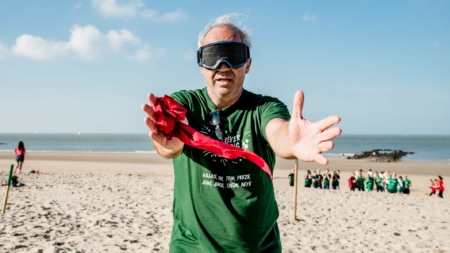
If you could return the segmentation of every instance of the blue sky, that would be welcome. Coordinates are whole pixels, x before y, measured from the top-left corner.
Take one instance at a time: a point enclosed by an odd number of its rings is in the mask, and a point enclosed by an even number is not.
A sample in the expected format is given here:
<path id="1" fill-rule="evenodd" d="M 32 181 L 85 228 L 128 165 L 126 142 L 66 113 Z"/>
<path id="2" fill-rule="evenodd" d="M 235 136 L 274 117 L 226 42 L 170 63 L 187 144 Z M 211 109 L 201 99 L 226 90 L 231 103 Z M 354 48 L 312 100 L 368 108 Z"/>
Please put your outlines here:
<path id="1" fill-rule="evenodd" d="M 195 61 L 198 34 L 210 20 L 226 13 L 237 12 L 246 15 L 245 27 L 252 29 L 252 67 L 243 87 L 253 92 L 278 97 L 292 110 L 292 101 L 295 91 L 300 89 L 305 92 L 304 117 L 315 121 L 330 115 L 339 115 L 342 119 L 340 126 L 345 134 L 450 134 L 450 1 L 439 0 L 393 1 L 219 1 L 207 5 L 205 1 L 146 1 L 140 0 L 30 1 L 0 1 L 0 133 L 76 133 L 143 133 L 148 132 L 142 120 L 144 116 L 140 108 L 149 91 L 161 96 L 182 89 L 194 89 L 206 86 Z"/>

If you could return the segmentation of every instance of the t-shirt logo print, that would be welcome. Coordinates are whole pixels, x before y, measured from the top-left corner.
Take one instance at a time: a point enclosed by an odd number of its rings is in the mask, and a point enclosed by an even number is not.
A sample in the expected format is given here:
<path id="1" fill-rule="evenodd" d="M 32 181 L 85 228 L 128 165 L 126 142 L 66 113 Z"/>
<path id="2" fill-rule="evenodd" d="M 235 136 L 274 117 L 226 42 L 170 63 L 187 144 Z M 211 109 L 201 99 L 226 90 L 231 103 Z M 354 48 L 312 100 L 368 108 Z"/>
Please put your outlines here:
<path id="1" fill-rule="evenodd" d="M 242 139 L 240 134 L 238 134 L 234 136 L 228 136 L 224 138 L 224 142 L 226 143 L 240 148 L 241 147 L 245 150 L 249 148 L 249 139 L 251 136 L 250 131 L 249 131 L 244 134 L 244 138 Z M 232 162 L 233 164 L 237 164 L 243 160 L 242 156 L 237 159 L 230 160 L 222 157 L 214 153 L 207 151 L 203 151 L 204 156 L 208 156 L 211 157 L 213 162 L 219 162 L 225 166 L 226 166 L 228 162 Z M 202 133 L 208 136 L 211 136 L 212 131 L 209 127 L 204 125 L 200 131 Z"/>

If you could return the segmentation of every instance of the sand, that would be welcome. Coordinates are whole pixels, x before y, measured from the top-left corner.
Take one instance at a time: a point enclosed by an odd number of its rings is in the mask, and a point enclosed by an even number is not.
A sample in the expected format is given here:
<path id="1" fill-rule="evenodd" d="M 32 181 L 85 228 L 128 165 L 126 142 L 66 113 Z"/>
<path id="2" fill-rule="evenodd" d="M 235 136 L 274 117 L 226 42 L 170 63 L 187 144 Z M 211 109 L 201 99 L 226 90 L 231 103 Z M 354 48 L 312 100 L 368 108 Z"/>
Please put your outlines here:
<path id="1" fill-rule="evenodd" d="M 11 188 L 6 214 L 0 216 L 0 252 L 168 252 L 172 223 L 173 172 L 171 162 L 156 155 L 146 154 L 56 153 L 30 152 L 27 156 L 22 173 L 18 179 L 26 186 Z M 302 178 L 299 180 L 296 221 L 293 221 L 293 187 L 289 187 L 287 176 L 293 166 L 293 161 L 278 159 L 274 174 L 275 191 L 280 213 L 278 221 L 284 252 L 450 252 L 450 202 L 446 191 L 443 199 L 428 196 L 428 180 L 442 174 L 444 181 L 450 176 L 450 163 L 403 162 L 393 163 L 377 163 L 336 158 L 330 158 L 330 164 L 324 167 L 313 163 L 299 163 L 299 177 L 303 176 L 307 169 L 341 169 L 341 191 L 309 189 L 302 187 Z M 412 182 L 411 196 L 371 192 L 350 192 L 345 181 L 355 168 L 374 171 L 387 170 L 408 175 Z M 14 156 L 8 153 L 0 153 L 0 176 L 4 179 L 10 164 L 14 162 Z M 7 187 L 0 187 L 2 201 Z M 39 176 L 28 172 L 37 169 L 41 170 Z"/>

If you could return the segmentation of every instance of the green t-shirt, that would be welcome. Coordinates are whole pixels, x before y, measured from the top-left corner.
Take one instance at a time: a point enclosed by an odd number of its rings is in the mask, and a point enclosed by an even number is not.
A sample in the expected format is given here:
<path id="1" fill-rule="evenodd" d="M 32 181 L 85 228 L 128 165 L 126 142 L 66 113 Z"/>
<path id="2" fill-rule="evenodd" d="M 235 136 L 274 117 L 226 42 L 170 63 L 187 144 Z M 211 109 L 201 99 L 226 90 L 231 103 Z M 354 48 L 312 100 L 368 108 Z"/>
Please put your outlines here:
<path id="1" fill-rule="evenodd" d="M 365 178 L 361 177 L 358 176 L 356 180 L 357 180 L 358 187 L 360 188 L 364 188 L 364 179 Z"/>
<path id="2" fill-rule="evenodd" d="M 376 184 L 378 187 L 382 187 L 382 183 L 383 179 L 382 177 L 378 177 L 377 179 L 376 177 Z"/>
<path id="3" fill-rule="evenodd" d="M 293 173 L 291 173 L 287 176 L 289 176 L 289 184 L 290 186 L 294 186 L 294 182 L 295 174 Z"/>
<path id="4" fill-rule="evenodd" d="M 318 183 L 317 174 L 316 176 L 314 175 L 311 176 L 312 182 L 312 187 L 314 188 L 318 187 Z"/>
<path id="5" fill-rule="evenodd" d="M 404 181 L 403 179 L 403 184 L 405 189 L 409 189 L 409 188 L 411 185 L 411 181 L 409 179 L 405 179 Z"/>
<path id="6" fill-rule="evenodd" d="M 373 188 L 373 183 L 374 181 L 372 177 L 368 177 L 370 178 L 365 178 L 364 181 L 366 185 L 366 189 L 372 190 Z"/>
<path id="7" fill-rule="evenodd" d="M 255 164 L 243 158 L 229 160 L 210 152 L 184 145 L 183 151 L 177 158 L 173 159 L 174 173 L 174 191 L 173 212 L 174 222 L 170 246 L 170 252 L 281 252 L 281 244 L 279 230 L 276 222 L 279 214 L 274 192 L 273 183 L 268 174 Z M 235 104 L 220 111 L 221 129 L 226 143 L 252 151 L 264 159 L 273 172 L 276 155 L 269 145 L 265 132 L 265 126 L 272 119 L 277 118 L 290 119 L 289 111 L 285 105 L 275 98 L 259 95 L 243 90 L 241 97 Z M 208 136 L 213 136 L 214 128 L 210 123 L 211 115 L 216 109 L 205 89 L 175 92 L 171 96 L 183 106 L 188 109 L 187 116 L 190 126 Z"/>
<path id="8" fill-rule="evenodd" d="M 322 184 L 323 176 L 321 174 L 317 174 L 316 177 L 317 182 L 317 186 L 320 186 L 318 187 L 322 186 Z"/>
<path id="9" fill-rule="evenodd" d="M 388 186 L 387 185 L 388 190 L 398 190 L 396 189 L 397 187 L 397 179 L 395 178 L 390 177 L 388 180 L 389 181 Z"/>
<path id="10" fill-rule="evenodd" d="M 307 176 L 305 177 L 304 186 L 306 187 L 310 187 L 312 182 L 311 181 L 311 176 Z"/>
<path id="11" fill-rule="evenodd" d="M 329 181 L 331 177 L 331 174 L 328 174 L 328 179 L 326 176 L 327 174 L 324 174 L 323 176 L 324 180 L 323 178 L 323 184 L 325 185 L 329 185 L 330 183 L 330 181 Z"/>

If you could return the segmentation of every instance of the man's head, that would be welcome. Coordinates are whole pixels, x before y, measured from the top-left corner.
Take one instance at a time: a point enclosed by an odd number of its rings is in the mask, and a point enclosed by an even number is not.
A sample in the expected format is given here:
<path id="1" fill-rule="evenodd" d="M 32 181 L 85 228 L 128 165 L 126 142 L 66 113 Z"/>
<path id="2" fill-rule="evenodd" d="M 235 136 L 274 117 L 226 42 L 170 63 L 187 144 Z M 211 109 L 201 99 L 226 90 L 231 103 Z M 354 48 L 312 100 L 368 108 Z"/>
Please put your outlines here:
<path id="1" fill-rule="evenodd" d="M 238 100 L 242 93 L 245 76 L 250 70 L 252 60 L 250 57 L 247 62 L 238 68 L 233 68 L 224 63 L 220 63 L 216 69 L 209 69 L 204 67 L 200 67 L 201 72 L 203 75 L 206 83 L 209 96 L 215 105 L 220 109 L 230 106 Z M 199 36 L 198 43 L 199 48 L 209 44 L 221 41 L 228 41 L 241 42 L 247 44 L 250 49 L 251 45 L 249 38 L 249 30 L 241 29 L 231 22 L 231 19 L 240 16 L 237 14 L 231 13 L 222 16 L 210 22 L 200 34 Z"/>
<path id="2" fill-rule="evenodd" d="M 408 179 L 407 175 L 405 173 L 404 178 L 404 179 Z"/>
<path id="3" fill-rule="evenodd" d="M 326 169 L 325 174 L 329 174 L 329 169 Z"/>
<path id="4" fill-rule="evenodd" d="M 316 170 L 319 175 L 321 171 L 321 170 L 319 168 Z"/>

